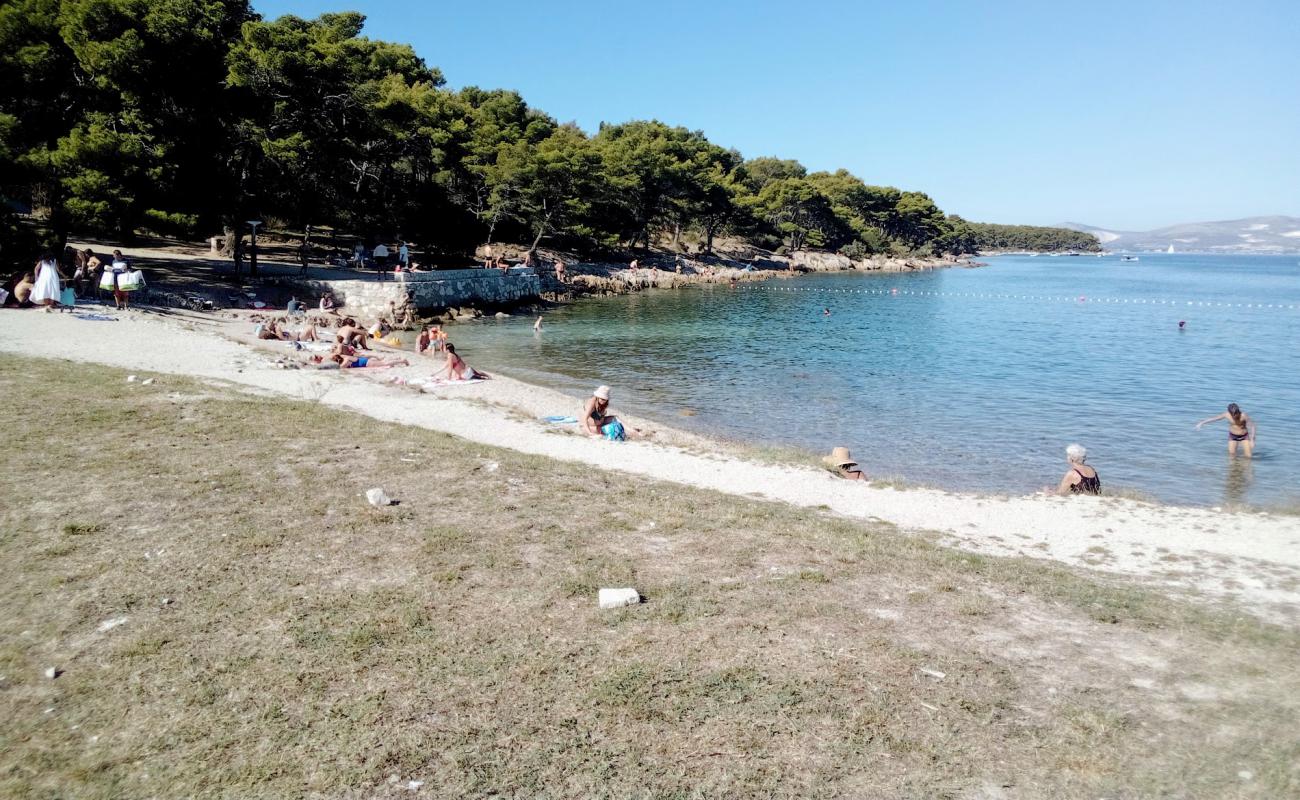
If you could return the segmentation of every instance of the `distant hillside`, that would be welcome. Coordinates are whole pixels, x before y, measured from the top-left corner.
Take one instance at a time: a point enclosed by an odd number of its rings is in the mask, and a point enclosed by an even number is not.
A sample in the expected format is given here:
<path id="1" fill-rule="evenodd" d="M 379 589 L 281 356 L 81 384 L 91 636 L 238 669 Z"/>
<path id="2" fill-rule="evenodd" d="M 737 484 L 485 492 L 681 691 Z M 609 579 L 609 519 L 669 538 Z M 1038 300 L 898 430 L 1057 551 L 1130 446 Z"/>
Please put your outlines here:
<path id="1" fill-rule="evenodd" d="M 1059 227 L 1089 233 L 1095 236 L 1108 251 L 1165 251 L 1172 245 L 1176 251 L 1223 253 L 1287 253 L 1300 252 L 1300 217 L 1276 216 L 1262 216 L 1235 220 L 1181 224 L 1145 232 L 1115 231 L 1072 222 L 1061 223 Z"/>

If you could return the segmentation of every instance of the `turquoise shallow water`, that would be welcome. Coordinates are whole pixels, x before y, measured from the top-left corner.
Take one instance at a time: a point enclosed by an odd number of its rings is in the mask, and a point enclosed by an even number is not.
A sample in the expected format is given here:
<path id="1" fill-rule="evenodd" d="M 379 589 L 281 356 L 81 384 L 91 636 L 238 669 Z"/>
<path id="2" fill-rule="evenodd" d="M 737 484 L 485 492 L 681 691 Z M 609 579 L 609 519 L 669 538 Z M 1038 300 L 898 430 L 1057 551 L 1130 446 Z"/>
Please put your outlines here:
<path id="1" fill-rule="evenodd" d="M 1116 257 L 987 257 L 988 267 L 896 275 L 820 274 L 731 290 L 725 286 L 584 301 L 550 313 L 539 336 L 525 317 L 454 327 L 453 339 L 472 364 L 583 395 L 600 382 L 614 386 L 615 406 L 685 428 L 753 443 L 794 445 L 820 451 L 847 444 L 871 474 L 960 489 L 1026 492 L 1060 480 L 1067 443 L 1084 443 L 1105 484 L 1136 489 L 1166 501 L 1197 504 L 1247 503 L 1267 506 L 1300 502 L 1300 257 L 1158 255 L 1131 264 Z M 1220 412 L 1234 400 L 1259 423 L 1259 447 L 1253 464 L 1228 464 L 1224 422 L 1194 432 L 1195 421 Z"/>

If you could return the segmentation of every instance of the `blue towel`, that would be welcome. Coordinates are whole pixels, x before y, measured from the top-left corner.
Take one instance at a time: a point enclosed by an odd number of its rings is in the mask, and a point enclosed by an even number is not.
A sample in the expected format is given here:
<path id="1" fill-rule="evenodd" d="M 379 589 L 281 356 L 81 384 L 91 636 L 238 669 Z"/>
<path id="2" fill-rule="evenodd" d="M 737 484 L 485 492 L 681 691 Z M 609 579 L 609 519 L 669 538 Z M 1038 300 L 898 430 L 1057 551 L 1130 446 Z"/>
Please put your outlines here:
<path id="1" fill-rule="evenodd" d="M 540 418 L 545 422 L 557 424 L 570 424 L 578 422 L 577 418 L 572 416 L 553 415 Z"/>
<path id="2" fill-rule="evenodd" d="M 98 314 L 74 313 L 75 318 L 84 320 L 101 321 L 117 321 L 116 317 Z"/>

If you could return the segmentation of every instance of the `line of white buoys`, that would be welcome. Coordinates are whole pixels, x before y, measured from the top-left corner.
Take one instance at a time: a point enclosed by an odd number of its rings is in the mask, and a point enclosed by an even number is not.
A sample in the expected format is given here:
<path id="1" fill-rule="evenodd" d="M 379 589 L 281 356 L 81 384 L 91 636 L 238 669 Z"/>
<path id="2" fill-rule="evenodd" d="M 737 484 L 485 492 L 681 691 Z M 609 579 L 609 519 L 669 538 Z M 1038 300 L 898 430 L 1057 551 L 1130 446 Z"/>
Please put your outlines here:
<path id="1" fill-rule="evenodd" d="M 982 299 L 1054 302 L 1161 305 L 1170 306 L 1183 305 L 1191 307 L 1264 309 L 1300 311 L 1300 306 L 1292 304 L 1270 303 L 1239 303 L 1216 301 L 1102 297 L 1098 298 L 1058 296 L 994 294 L 965 292 L 944 292 L 923 290 L 877 289 L 860 289 L 769 286 L 745 286 L 748 291 L 779 291 L 784 292 L 849 294 L 894 296 L 951 297 Z"/>

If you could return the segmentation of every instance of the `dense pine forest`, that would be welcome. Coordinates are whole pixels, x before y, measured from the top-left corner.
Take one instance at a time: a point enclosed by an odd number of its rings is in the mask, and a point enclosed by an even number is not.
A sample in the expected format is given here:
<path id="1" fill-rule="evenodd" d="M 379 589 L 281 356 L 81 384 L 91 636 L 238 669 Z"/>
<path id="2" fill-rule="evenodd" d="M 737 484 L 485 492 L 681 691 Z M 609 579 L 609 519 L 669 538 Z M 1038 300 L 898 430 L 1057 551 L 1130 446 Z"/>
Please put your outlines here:
<path id="1" fill-rule="evenodd" d="M 456 254 L 496 240 L 562 247 L 593 254 L 660 243 L 706 251 L 723 235 L 774 249 L 820 248 L 858 256 L 876 253 L 938 255 L 1009 246 L 1043 249 L 1097 249 L 1094 237 L 1068 230 L 976 224 L 945 213 L 924 193 L 871 185 L 846 171 L 810 172 L 795 160 L 744 157 L 697 132 L 650 119 L 603 125 L 591 134 L 531 107 L 513 90 L 446 89 L 444 76 L 407 45 L 366 39 L 359 12 L 263 20 L 242 0 L 7 0 L 0 9 L 0 255 L 8 264 L 29 260 L 32 248 L 59 245 L 70 233 L 130 240 L 140 231 L 194 239 L 238 228 L 256 216 L 276 227 L 328 226 L 352 236 L 404 236 L 430 251 Z"/>

